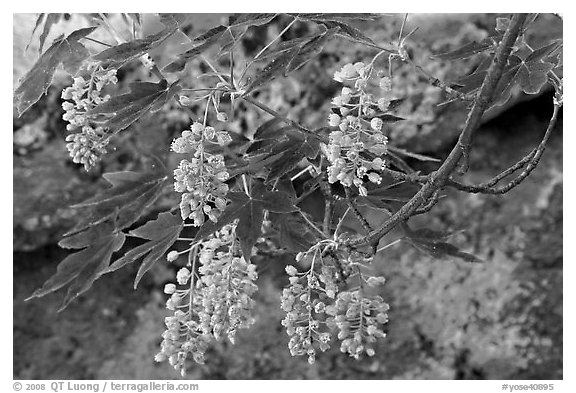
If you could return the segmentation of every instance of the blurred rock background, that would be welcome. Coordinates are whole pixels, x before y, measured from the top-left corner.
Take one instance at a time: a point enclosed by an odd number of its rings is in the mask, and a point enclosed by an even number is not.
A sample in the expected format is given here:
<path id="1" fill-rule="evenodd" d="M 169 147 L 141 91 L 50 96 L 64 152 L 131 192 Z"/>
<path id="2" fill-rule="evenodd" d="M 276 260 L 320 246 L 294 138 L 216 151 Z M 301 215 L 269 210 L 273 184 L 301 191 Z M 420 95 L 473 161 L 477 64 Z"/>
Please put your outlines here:
<path id="1" fill-rule="evenodd" d="M 190 365 L 190 379 L 562 379 L 562 233 L 562 121 L 561 117 L 539 166 L 523 184 L 504 196 L 466 195 L 451 192 L 423 219 L 413 221 L 438 230 L 461 231 L 454 239 L 459 246 L 485 260 L 485 264 L 469 264 L 456 260 L 434 260 L 401 243 L 385 251 L 375 265 L 388 280 L 382 294 L 391 306 L 388 337 L 380 344 L 375 357 L 356 361 L 341 354 L 336 347 L 321 356 L 313 367 L 303 359 L 290 357 L 287 347 L 287 337 L 280 324 L 279 293 L 287 281 L 282 272 L 290 258 L 258 261 L 260 274 L 256 326 L 239 334 L 235 347 L 224 343 L 210 349 L 206 366 Z M 169 105 L 157 115 L 148 117 L 115 139 L 115 150 L 90 174 L 72 163 L 66 154 L 60 92 L 71 81 L 59 74 L 47 95 L 24 115 L 13 119 L 14 189 L 14 304 L 14 379 L 172 379 L 178 377 L 168 365 L 154 363 L 165 316 L 163 284 L 174 275 L 173 266 L 159 263 L 134 292 L 132 288 L 135 268 L 128 267 L 97 281 L 91 290 L 62 313 L 56 313 L 62 299 L 56 294 L 26 303 L 22 301 L 50 276 L 66 253 L 55 245 L 62 234 L 73 225 L 76 212 L 68 207 L 106 187 L 99 176 L 104 172 L 144 168 L 151 153 L 175 165 L 176 161 L 166 151 L 172 138 L 190 125 L 189 117 Z M 531 150 L 542 137 L 552 110 L 550 91 L 535 96 L 516 95 L 510 104 L 488 114 L 476 137 L 467 181 L 483 182 Z M 323 125 L 338 84 L 332 80 L 333 72 L 343 64 L 367 59 L 374 51 L 335 38 L 320 56 L 289 78 L 275 80 L 257 98 L 313 127 Z M 450 150 L 467 113 L 459 104 L 437 107 L 442 96 L 413 74 L 410 69 L 400 69 L 394 81 L 397 96 L 410 96 L 399 112 L 409 120 L 392 126 L 391 141 L 402 147 L 444 159 Z M 473 69 L 473 61 L 456 64 L 430 61 L 430 55 L 487 35 L 494 27 L 496 15 L 411 15 L 407 29 L 420 26 L 409 45 L 420 64 L 433 75 L 448 81 Z M 14 85 L 37 59 L 37 36 L 24 54 L 37 16 L 30 14 L 14 14 Z M 239 48 L 239 56 L 251 57 L 289 22 L 278 17 L 271 26 L 252 29 Z M 395 40 L 402 17 L 392 16 L 360 27 L 378 43 Z M 553 15 L 542 15 L 531 30 L 534 45 L 562 36 L 562 26 Z M 228 127 L 233 131 L 249 135 L 267 116 L 242 106 L 239 117 Z M 73 14 L 54 26 L 47 42 L 86 24 L 86 18 Z M 193 17 L 188 34 L 195 35 L 218 23 L 223 16 L 203 14 Z M 166 64 L 174 53 L 182 52 L 182 40 L 177 37 L 152 54 L 159 64 Z M 137 66 L 128 66 L 119 73 L 121 90 L 129 81 L 147 78 Z M 199 62 L 192 62 L 185 71 L 191 80 L 205 71 Z M 290 28 L 285 40 L 306 33 L 305 23 Z M 154 209 L 169 207 L 176 196 L 167 194 Z M 150 15 L 145 26 L 152 32 L 157 30 L 157 21 Z M 371 214 L 376 225 L 380 216 Z"/>

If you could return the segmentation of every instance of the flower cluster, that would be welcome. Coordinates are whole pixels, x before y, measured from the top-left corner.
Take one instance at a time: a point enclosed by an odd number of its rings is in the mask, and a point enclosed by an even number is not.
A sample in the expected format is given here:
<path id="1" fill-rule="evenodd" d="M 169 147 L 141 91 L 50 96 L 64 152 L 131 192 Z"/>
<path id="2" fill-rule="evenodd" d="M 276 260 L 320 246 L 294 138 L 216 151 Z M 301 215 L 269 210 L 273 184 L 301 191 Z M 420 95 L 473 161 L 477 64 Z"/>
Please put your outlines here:
<path id="1" fill-rule="evenodd" d="M 170 296 L 166 304 L 168 310 L 175 311 L 173 315 L 165 318 L 166 331 L 162 334 L 161 351 L 154 357 L 157 362 L 168 360 L 170 364 L 184 376 L 186 371 L 185 365 L 187 357 L 191 354 L 194 361 L 200 364 L 204 364 L 204 356 L 213 338 L 203 330 L 200 321 L 199 314 L 202 310 L 203 295 L 201 282 L 195 279 L 194 273 L 184 267 L 177 273 L 177 283 L 184 288 L 178 289 L 174 283 L 165 284 L 164 292 Z"/>
<path id="2" fill-rule="evenodd" d="M 338 288 L 334 278 L 333 266 L 325 265 L 320 245 L 316 245 L 306 252 L 297 256 L 297 261 L 311 264 L 307 272 L 299 273 L 294 266 L 288 265 L 285 269 L 289 276 L 290 286 L 282 291 L 281 306 L 287 315 L 282 321 L 290 338 L 288 346 L 292 356 L 308 355 L 308 363 L 313 364 L 318 350 L 323 352 L 330 348 L 329 343 L 331 339 L 331 332 L 327 330 L 323 320 L 325 319 L 326 303 L 335 298 Z"/>
<path id="3" fill-rule="evenodd" d="M 338 296 L 334 304 L 326 307 L 326 313 L 331 316 L 327 321 L 328 327 L 334 327 L 338 329 L 338 337 L 341 341 L 340 351 L 346 353 L 357 359 L 363 352 L 372 357 L 375 353 L 373 346 L 378 338 L 384 338 L 386 335 L 380 327 L 388 321 L 387 311 L 389 307 L 380 296 L 366 297 L 362 288 L 357 290 L 342 292 Z"/>
<path id="4" fill-rule="evenodd" d="M 215 223 L 227 204 L 226 195 L 228 191 L 228 186 L 225 182 L 229 177 L 222 155 L 209 153 L 206 149 L 206 144 L 226 145 L 231 139 L 228 133 L 224 131 L 216 132 L 214 128 L 197 122 L 191 125 L 190 130 L 183 131 L 181 136 L 173 141 L 171 148 L 174 152 L 184 154 L 191 154 L 192 158 L 188 160 L 184 159 L 180 162 L 179 166 L 174 172 L 174 187 L 177 192 L 183 192 L 180 207 L 183 219 L 190 218 L 195 226 L 201 226 L 205 220 L 205 215 Z"/>
<path id="5" fill-rule="evenodd" d="M 170 296 L 166 303 L 168 309 L 174 311 L 174 315 L 165 319 L 167 329 L 162 336 L 161 351 L 154 357 L 157 362 L 168 360 L 171 365 L 185 376 L 185 363 L 190 354 L 195 362 L 203 364 L 206 351 L 213 342 L 225 336 L 233 343 L 237 329 L 250 327 L 254 322 L 252 311 L 255 302 L 251 297 L 258 289 L 254 282 L 258 276 L 254 265 L 240 257 L 238 243 L 235 239 L 235 224 L 229 224 L 213 234 L 209 239 L 194 245 L 189 251 L 192 255 L 189 265 L 180 269 L 176 278 L 177 284 L 171 283 L 165 285 L 164 292 Z M 197 260 L 200 265 L 197 274 L 195 270 Z M 169 255 L 169 260 L 174 260 L 174 254 Z"/>
<path id="6" fill-rule="evenodd" d="M 63 90 L 61 97 L 65 100 L 61 105 L 65 112 L 62 118 L 69 122 L 66 130 L 73 131 L 79 129 L 80 131 L 66 137 L 68 151 L 74 162 L 83 164 L 87 171 L 94 166 L 101 156 L 107 152 L 105 148 L 110 138 L 102 127 L 95 125 L 94 119 L 88 112 L 96 106 L 105 102 L 109 99 L 109 95 L 102 96 L 102 90 L 108 83 L 117 84 L 116 69 L 107 70 L 96 64 L 88 65 L 89 77 L 77 76 L 72 85 Z"/>
<path id="7" fill-rule="evenodd" d="M 328 176 L 330 184 L 338 181 L 345 187 L 356 186 L 361 195 L 366 195 L 365 176 L 369 182 L 379 184 L 382 180 L 378 173 L 384 165 L 382 157 L 387 151 L 387 138 L 383 133 L 383 121 L 381 117 L 383 112 L 387 111 L 390 103 L 391 80 L 387 77 L 381 77 L 379 84 L 384 96 L 376 100 L 368 91 L 369 81 L 372 75 L 373 63 L 366 65 L 361 62 L 353 64 L 347 64 L 334 74 L 334 79 L 350 86 L 343 86 L 340 95 L 335 97 L 332 102 L 334 108 L 328 119 L 329 125 L 338 129 L 330 133 L 326 154 L 331 164 L 328 168 Z"/>
<path id="8" fill-rule="evenodd" d="M 247 261 L 242 257 L 237 255 L 236 245 L 234 243 L 234 227 L 229 225 L 218 232 L 216 236 L 203 244 L 199 259 L 201 266 L 199 270 L 204 288 L 203 310 L 200 317 L 204 331 L 212 334 L 217 339 L 226 334 L 229 340 L 234 343 L 236 331 L 240 328 L 249 328 L 254 322 L 252 311 L 255 302 L 251 297 L 258 289 L 254 282 L 257 278 L 256 266 Z"/>
<path id="9" fill-rule="evenodd" d="M 340 350 L 357 359 L 364 352 L 370 356 L 375 355 L 373 346 L 377 339 L 386 337 L 381 327 L 388 320 L 387 311 L 389 307 L 380 296 L 367 296 L 368 287 L 383 284 L 385 278 L 361 272 L 372 259 L 338 247 L 338 243 L 330 240 L 324 240 L 313 246 L 307 252 L 298 254 L 296 259 L 299 264 L 309 266 L 304 272 L 299 272 L 295 266 L 289 265 L 285 269 L 289 277 L 290 285 L 282 291 L 281 307 L 287 314 L 282 323 L 290 337 L 289 348 L 292 356 L 307 355 L 309 363 L 315 363 L 317 351 L 327 351 L 333 336 L 337 331 L 337 339 L 341 341 Z M 356 279 L 360 284 L 356 287 L 345 289 L 339 288 L 349 279 Z"/>

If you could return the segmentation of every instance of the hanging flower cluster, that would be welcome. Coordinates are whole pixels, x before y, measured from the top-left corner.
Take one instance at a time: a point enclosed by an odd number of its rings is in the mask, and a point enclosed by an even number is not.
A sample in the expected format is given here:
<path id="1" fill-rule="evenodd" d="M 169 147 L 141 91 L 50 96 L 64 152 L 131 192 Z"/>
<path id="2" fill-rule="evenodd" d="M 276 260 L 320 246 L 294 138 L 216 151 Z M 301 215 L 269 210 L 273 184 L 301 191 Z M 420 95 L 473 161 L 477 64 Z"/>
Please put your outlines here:
<path id="1" fill-rule="evenodd" d="M 288 346 L 292 356 L 308 355 L 308 363 L 313 364 L 318 350 L 323 352 L 330 348 L 329 343 L 331 339 L 331 332 L 327 330 L 324 323 L 326 304 L 330 299 L 334 299 L 338 290 L 332 266 L 326 264 L 322 255 L 321 244 L 317 244 L 305 253 L 298 254 L 297 261 L 310 263 L 310 269 L 300 274 L 294 266 L 288 265 L 285 269 L 289 276 L 290 285 L 282 291 L 281 308 L 286 312 L 286 316 L 282 321 L 290 338 Z"/>
<path id="2" fill-rule="evenodd" d="M 318 351 L 325 351 L 330 348 L 330 342 L 335 332 L 341 343 L 340 350 L 357 359 L 364 351 L 369 357 L 375 354 L 373 346 L 377 339 L 386 337 L 381 327 L 388 321 L 387 311 L 389 307 L 380 296 L 368 296 L 369 287 L 384 284 L 384 278 L 363 272 L 372 258 L 365 258 L 356 252 L 339 249 L 335 241 L 325 240 L 313 246 L 308 251 L 297 255 L 296 260 L 299 264 L 309 266 L 304 272 L 299 272 L 295 266 L 289 265 L 285 269 L 289 277 L 290 285 L 282 291 L 281 306 L 286 313 L 282 323 L 290 337 L 289 348 L 292 356 L 307 355 L 310 364 L 314 364 Z M 358 286 L 341 290 L 347 278 L 358 280 Z"/>
<path id="3" fill-rule="evenodd" d="M 209 239 L 193 246 L 189 251 L 192 255 L 190 263 L 178 271 L 176 279 L 177 284 L 172 283 L 166 284 L 164 292 L 170 296 L 166 304 L 167 309 L 174 311 L 173 315 L 165 319 L 167 329 L 162 335 L 161 350 L 154 359 L 159 362 L 166 360 L 184 376 L 186 371 L 185 364 L 190 354 L 196 363 L 203 364 L 206 351 L 213 342 L 225 336 L 234 344 L 237 329 L 250 327 L 254 322 L 253 312 L 254 302 L 252 295 L 258 290 L 254 282 L 258 277 L 255 266 L 240 256 L 238 243 L 235 239 L 235 224 L 229 224 L 213 234 Z M 173 255 L 169 254 L 168 260 L 175 260 Z M 196 261 L 200 266 L 196 274 Z"/>
<path id="4" fill-rule="evenodd" d="M 258 289 L 254 283 L 258 277 L 255 265 L 248 262 L 239 254 L 239 250 L 234 241 L 234 227 L 230 225 L 220 230 L 217 235 L 203 244 L 200 252 L 199 261 L 201 265 L 199 269 L 204 290 L 203 309 L 200 318 L 205 331 L 212 334 L 217 339 L 225 335 L 234 344 L 236 331 L 241 328 L 248 328 L 255 322 L 252 313 L 254 301 L 251 297 Z"/>
<path id="5" fill-rule="evenodd" d="M 89 77 L 77 76 L 74 80 L 73 85 L 64 89 L 61 96 L 65 101 L 61 105 L 65 112 L 62 118 L 70 123 L 66 127 L 68 131 L 80 130 L 76 133 L 66 136 L 68 150 L 73 162 L 83 164 L 87 171 L 94 166 L 101 156 L 107 152 L 105 148 L 109 141 L 109 137 L 101 126 L 96 126 L 88 112 L 96 106 L 107 101 L 111 97 L 108 95 L 102 96 L 102 89 L 109 84 L 117 84 L 116 69 L 108 70 L 97 64 L 90 64 L 88 67 Z"/>
<path id="6" fill-rule="evenodd" d="M 193 220 L 193 225 L 200 226 L 205 222 L 205 215 L 215 223 L 227 204 L 226 195 L 228 191 L 228 185 L 224 182 L 230 177 L 225 165 L 223 156 L 219 154 L 212 154 L 206 151 L 205 144 L 211 144 L 224 145 L 230 142 L 231 138 L 227 132 L 223 131 L 216 132 L 213 127 L 205 126 L 201 123 L 195 121 L 189 130 L 183 131 L 181 136 L 173 141 L 171 148 L 174 152 L 184 154 L 192 154 L 191 160 L 184 159 L 180 162 L 179 166 L 174 172 L 174 187 L 176 191 L 183 193 L 180 204 L 181 215 L 183 219 L 189 218 Z"/>
<path id="7" fill-rule="evenodd" d="M 378 116 L 387 110 L 390 103 L 391 82 L 387 76 L 381 78 L 378 84 L 385 95 L 377 100 L 367 92 L 369 81 L 372 75 L 373 63 L 366 65 L 361 62 L 353 64 L 347 64 L 334 74 L 334 79 L 348 86 L 343 87 L 340 94 L 333 99 L 333 113 L 329 115 L 328 121 L 330 126 L 339 128 L 330 133 L 327 149 L 327 158 L 331 164 L 328 168 L 328 178 L 330 183 L 340 182 L 345 187 L 357 187 L 360 194 L 365 196 L 367 192 L 365 185 L 366 180 L 378 184 L 382 181 L 379 172 L 385 164 L 381 157 L 387 152 L 387 138 L 383 133 L 383 120 Z"/>

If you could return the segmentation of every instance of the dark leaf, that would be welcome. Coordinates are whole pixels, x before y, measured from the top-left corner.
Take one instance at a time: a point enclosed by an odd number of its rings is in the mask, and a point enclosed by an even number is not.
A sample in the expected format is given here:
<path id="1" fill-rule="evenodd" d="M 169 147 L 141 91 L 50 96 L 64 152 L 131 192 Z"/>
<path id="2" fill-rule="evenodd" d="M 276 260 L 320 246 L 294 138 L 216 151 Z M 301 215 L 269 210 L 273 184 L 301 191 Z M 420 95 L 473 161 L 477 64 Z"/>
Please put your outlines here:
<path id="1" fill-rule="evenodd" d="M 283 126 L 283 123 L 277 119 L 274 119 L 265 123 L 258 128 L 254 136 L 255 142 L 248 148 L 247 152 L 251 154 L 259 154 L 266 153 L 268 157 L 275 157 L 281 154 L 283 159 L 276 160 L 268 166 L 270 170 L 267 179 L 267 183 L 284 175 L 288 172 L 295 168 L 302 159 L 307 158 L 314 159 L 317 155 L 320 148 L 319 140 L 312 135 L 306 134 L 289 126 Z"/>
<path id="2" fill-rule="evenodd" d="M 265 167 L 281 159 L 284 153 L 283 152 L 278 154 L 274 155 L 261 154 L 261 155 L 250 157 L 246 162 L 246 164 L 233 167 L 229 168 L 229 175 L 231 179 L 241 174 L 250 173 L 256 173 Z"/>
<path id="3" fill-rule="evenodd" d="M 158 110 L 181 89 L 177 83 L 168 86 L 166 79 L 158 83 L 148 82 L 135 82 L 130 84 L 130 92 L 125 94 L 113 97 L 106 102 L 97 106 L 89 112 L 92 115 L 100 114 L 105 116 L 106 120 L 100 121 L 101 125 L 113 132 L 117 132 L 123 130 L 144 115 Z"/>
<path id="4" fill-rule="evenodd" d="M 328 20 L 324 21 L 318 21 L 325 25 L 329 29 L 337 28 L 339 34 L 357 41 L 371 44 L 375 44 L 374 41 L 365 35 L 358 29 L 344 22 L 339 21 L 335 20 Z"/>
<path id="5" fill-rule="evenodd" d="M 244 14 L 239 14 L 231 16 L 229 20 L 229 27 L 238 27 L 242 26 L 245 27 L 256 26 L 260 26 L 268 23 L 278 14 L 268 13 L 246 13 Z"/>
<path id="6" fill-rule="evenodd" d="M 59 311 L 63 310 L 70 302 L 90 288 L 94 281 L 102 275 L 105 268 L 109 265 L 112 254 L 121 248 L 125 239 L 125 235 L 121 233 L 113 233 L 101 238 L 95 239 L 94 242 L 84 249 L 68 256 L 58 265 L 57 272 L 44 283 L 42 287 L 35 291 L 27 300 L 38 297 L 44 296 L 61 288 L 70 283 L 65 299 Z"/>
<path id="7" fill-rule="evenodd" d="M 36 21 L 35 25 L 32 32 L 28 43 L 25 48 L 25 51 L 27 51 L 34 37 L 34 35 L 39 26 L 41 25 L 45 18 L 46 14 L 44 13 L 40 13 L 37 18 Z"/>
<path id="8" fill-rule="evenodd" d="M 309 61 L 315 57 L 320 54 L 323 48 L 326 44 L 334 35 L 339 28 L 333 28 L 323 32 L 319 35 L 311 39 L 302 46 L 299 51 L 297 55 L 291 60 L 284 73 L 287 74 L 294 71 L 299 69 Z"/>
<path id="9" fill-rule="evenodd" d="M 226 26 L 221 25 L 212 29 L 200 36 L 195 38 L 194 41 L 204 41 L 183 53 L 179 54 L 175 60 L 162 69 L 164 70 L 162 71 L 172 73 L 182 71 L 188 62 L 203 52 L 217 43 L 222 36 L 227 30 Z"/>
<path id="10" fill-rule="evenodd" d="M 67 72 L 74 74 L 78 71 L 80 63 L 89 56 L 88 50 L 78 41 L 94 31 L 97 27 L 91 27 L 78 30 L 72 33 L 67 37 L 62 36 L 54 41 L 51 47 L 44 52 L 29 72 L 21 79 L 20 84 L 14 93 L 14 99 L 19 115 L 21 115 L 30 107 L 39 100 L 42 95 L 46 93 L 52 81 L 53 76 L 58 66 L 63 63 Z"/>
<path id="11" fill-rule="evenodd" d="M 551 53 L 558 49 L 561 44 L 561 41 L 556 41 L 533 51 L 525 48 L 516 52 L 509 57 L 508 63 L 504 69 L 500 80 L 494 92 L 495 100 L 491 103 L 490 107 L 502 105 L 508 101 L 516 88 L 520 89 L 526 94 L 538 94 L 547 81 L 547 74 L 554 68 L 554 64 L 543 60 Z M 458 83 L 465 86 L 459 90 L 466 94 L 476 91 L 480 88 L 486 75 L 489 64 L 488 60 L 484 60 L 474 73 L 458 81 Z"/>
<path id="12" fill-rule="evenodd" d="M 263 183 L 257 182 L 252 185 L 251 195 L 249 196 L 241 192 L 230 192 L 227 196 L 230 202 L 216 223 L 210 221 L 205 223 L 199 230 L 196 235 L 195 240 L 198 241 L 203 239 L 235 220 L 238 219 L 238 223 L 236 229 L 236 234 L 239 238 L 242 251 L 245 259 L 249 260 L 253 247 L 257 240 L 261 235 L 261 228 L 264 214 L 264 210 L 277 213 L 287 213 L 297 210 L 288 195 L 282 192 L 274 191 L 268 191 Z"/>
<path id="13" fill-rule="evenodd" d="M 483 262 L 482 260 L 471 254 L 462 251 L 456 246 L 445 242 L 446 239 L 453 235 L 453 233 L 440 232 L 424 228 L 412 230 L 405 224 L 403 228 L 405 235 L 405 239 L 416 248 L 427 253 L 433 257 L 438 259 L 450 256 L 459 258 L 467 262 L 478 263 Z"/>
<path id="14" fill-rule="evenodd" d="M 257 60 L 260 61 L 267 60 L 287 51 L 291 50 L 295 48 L 299 48 L 306 42 L 313 38 L 313 36 L 307 36 L 305 37 L 300 37 L 285 41 L 279 43 L 273 47 L 269 48 L 259 56 Z"/>
<path id="15" fill-rule="evenodd" d="M 160 259 L 174 243 L 178 238 L 184 224 L 179 213 L 174 213 L 164 212 L 159 214 L 156 220 L 151 220 L 142 226 L 131 231 L 130 234 L 137 237 L 148 240 L 148 242 L 134 248 L 110 265 L 104 273 L 109 273 L 117 270 L 128 264 L 133 263 L 140 258 L 144 257 L 143 261 L 138 271 L 134 284 L 134 288 L 136 288 L 143 275 L 153 267 L 154 263 Z"/>
<path id="16" fill-rule="evenodd" d="M 64 14 L 56 13 L 49 13 L 46 18 L 45 25 L 44 23 L 43 31 L 39 39 L 40 44 L 39 49 L 39 53 L 42 53 L 45 41 L 48 35 L 53 24 L 57 24 L 60 20 L 63 15 Z"/>
<path id="17" fill-rule="evenodd" d="M 385 123 L 394 123 L 398 121 L 407 120 L 404 118 L 400 117 L 386 113 L 376 113 L 366 118 L 369 119 L 376 117 L 379 118 Z"/>
<path id="18" fill-rule="evenodd" d="M 192 14 L 182 13 L 160 13 L 160 22 L 169 28 L 178 27 L 184 25 Z"/>
<path id="19" fill-rule="evenodd" d="M 131 61 L 140 57 L 160 45 L 177 30 L 176 25 L 165 29 L 155 34 L 150 35 L 144 38 L 138 39 L 117 45 L 107 49 L 93 56 L 94 59 L 108 64 L 116 68 L 127 62 Z"/>
<path id="20" fill-rule="evenodd" d="M 279 246 L 293 252 L 300 252 L 308 250 L 314 243 L 316 236 L 312 233 L 304 222 L 299 214 L 283 214 L 271 213 L 270 216 L 272 223 L 277 225 Z"/>
<path id="21" fill-rule="evenodd" d="M 432 56 L 433 58 L 441 60 L 452 60 L 465 59 L 480 53 L 487 51 L 496 47 L 498 42 L 502 37 L 500 34 L 495 36 L 490 36 L 484 39 L 479 42 L 473 41 L 455 50 L 448 52 Z"/>
<path id="22" fill-rule="evenodd" d="M 310 13 L 306 14 L 297 14 L 300 19 L 316 21 L 323 20 L 340 20 L 344 21 L 351 20 L 359 20 L 370 21 L 375 20 L 383 16 L 379 14 L 367 13 Z"/>
<path id="23" fill-rule="evenodd" d="M 270 81 L 280 75 L 283 75 L 285 70 L 293 59 L 297 56 L 300 49 L 300 47 L 296 46 L 283 53 L 269 62 L 262 70 L 258 72 L 254 78 L 246 88 L 245 90 L 247 94 L 264 84 Z"/>
<path id="24" fill-rule="evenodd" d="M 63 236 L 72 238 L 62 240 L 63 247 L 78 247 L 86 243 L 82 239 L 81 232 L 102 224 L 108 221 L 112 221 L 115 229 L 123 229 L 133 224 L 141 215 L 159 196 L 168 181 L 168 177 L 164 172 L 142 173 L 126 171 L 122 172 L 108 173 L 103 176 L 112 186 L 86 201 L 71 207 L 83 209 L 84 214 L 75 227 Z"/>

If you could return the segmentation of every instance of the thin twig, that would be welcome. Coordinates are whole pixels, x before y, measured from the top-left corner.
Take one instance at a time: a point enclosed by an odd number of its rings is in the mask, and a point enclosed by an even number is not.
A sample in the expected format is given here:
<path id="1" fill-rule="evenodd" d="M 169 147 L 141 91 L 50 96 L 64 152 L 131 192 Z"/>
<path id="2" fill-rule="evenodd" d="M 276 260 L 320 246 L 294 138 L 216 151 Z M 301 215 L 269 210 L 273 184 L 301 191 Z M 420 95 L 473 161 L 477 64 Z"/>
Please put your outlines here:
<path id="1" fill-rule="evenodd" d="M 308 225 L 321 235 L 322 238 L 326 238 L 326 236 L 323 231 L 316 226 L 306 215 L 303 211 L 299 209 L 298 211 L 303 218 L 304 218 Z"/>
<path id="2" fill-rule="evenodd" d="M 538 147 L 534 149 L 527 155 L 512 166 L 499 174 L 487 182 L 476 185 L 468 185 L 460 183 L 452 179 L 446 184 L 462 191 L 473 193 L 498 194 L 503 194 L 508 192 L 512 189 L 520 184 L 537 166 L 546 147 L 546 144 L 556 123 L 560 106 L 554 104 L 554 110 L 546 131 L 544 136 Z M 493 187 L 500 181 L 518 170 L 526 165 L 523 172 L 504 186 L 498 187 Z"/>
<path id="3" fill-rule="evenodd" d="M 296 16 L 276 37 L 262 49 L 260 50 L 252 60 L 251 63 L 259 58 L 262 54 L 264 52 L 277 40 L 297 21 L 298 21 L 298 17 Z"/>
<path id="4" fill-rule="evenodd" d="M 107 47 L 112 47 L 113 45 L 108 44 L 98 40 L 88 37 L 82 37 L 82 38 L 96 43 Z"/>

